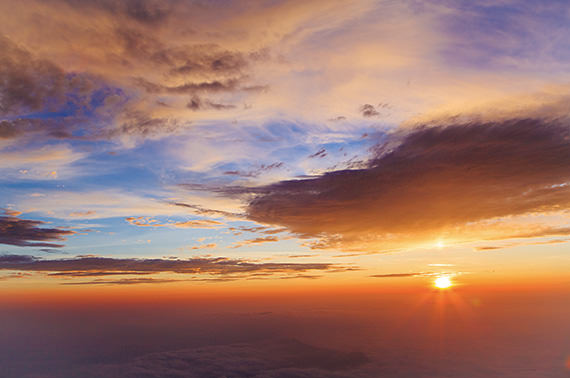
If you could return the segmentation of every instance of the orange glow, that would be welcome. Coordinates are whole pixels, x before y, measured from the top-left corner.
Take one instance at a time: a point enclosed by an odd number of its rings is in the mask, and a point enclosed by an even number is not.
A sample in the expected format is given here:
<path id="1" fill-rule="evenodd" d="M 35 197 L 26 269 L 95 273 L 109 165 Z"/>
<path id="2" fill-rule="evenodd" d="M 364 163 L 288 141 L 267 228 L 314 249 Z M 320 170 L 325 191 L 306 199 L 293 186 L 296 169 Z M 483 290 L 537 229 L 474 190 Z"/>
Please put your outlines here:
<path id="1" fill-rule="evenodd" d="M 453 285 L 450 278 L 446 276 L 443 276 L 436 278 L 434 282 L 434 286 L 439 289 L 446 289 L 452 286 Z"/>

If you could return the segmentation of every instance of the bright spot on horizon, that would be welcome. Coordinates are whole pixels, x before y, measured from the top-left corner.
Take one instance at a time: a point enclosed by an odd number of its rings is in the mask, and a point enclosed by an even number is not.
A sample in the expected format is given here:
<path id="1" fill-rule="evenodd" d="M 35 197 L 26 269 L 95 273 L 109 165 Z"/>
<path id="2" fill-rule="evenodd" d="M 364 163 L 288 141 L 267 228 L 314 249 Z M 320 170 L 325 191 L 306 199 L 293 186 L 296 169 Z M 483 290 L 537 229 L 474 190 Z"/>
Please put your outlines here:
<path id="1" fill-rule="evenodd" d="M 434 286 L 439 289 L 446 289 L 452 286 L 452 283 L 450 278 L 446 276 L 443 276 L 436 278 L 434 282 Z"/>
<path id="2" fill-rule="evenodd" d="M 442 241 L 440 240 L 436 242 L 436 247 L 439 249 L 443 248 L 444 246 L 445 248 L 445 243 Z"/>

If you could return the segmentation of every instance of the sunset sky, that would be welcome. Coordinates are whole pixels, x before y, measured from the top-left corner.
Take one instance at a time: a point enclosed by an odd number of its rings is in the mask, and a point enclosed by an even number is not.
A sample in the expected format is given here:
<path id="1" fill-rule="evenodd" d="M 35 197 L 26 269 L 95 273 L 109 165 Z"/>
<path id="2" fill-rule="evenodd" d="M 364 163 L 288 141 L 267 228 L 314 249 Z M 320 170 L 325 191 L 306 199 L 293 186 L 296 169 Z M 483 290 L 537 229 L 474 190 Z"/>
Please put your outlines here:
<path id="1" fill-rule="evenodd" d="M 219 372 L 203 361 L 232 355 L 272 362 L 237 377 L 424 377 L 568 377 L 570 367 L 570 287 L 570 5 L 567 1 L 291 0 L 212 1 L 173 0 L 0 0 L 0 299 L 3 303 L 0 349 L 8 377 L 39 377 L 49 362 L 56 373 L 40 377 L 115 376 L 117 369 L 140 374 L 136 358 L 152 352 L 156 358 L 196 358 L 190 377 L 219 377 L 235 360 L 219 362 Z M 32 334 L 64 351 L 76 350 L 92 332 L 75 321 L 82 317 L 99 320 L 108 355 L 103 356 L 86 347 L 80 357 L 58 359 L 39 347 L 15 342 Z M 132 313 L 148 314 L 131 329 L 139 347 L 127 353 L 114 332 L 132 319 Z M 426 312 L 402 333 L 391 327 L 386 336 L 398 342 L 363 341 L 367 333 Z M 398 371 L 411 347 L 427 353 L 436 339 L 443 354 L 409 363 L 417 370 Z M 205 342 L 185 327 L 182 313 L 218 335 Z M 461 317 L 448 322 L 453 343 L 441 339 L 444 306 L 453 306 Z M 482 355 L 472 355 L 463 342 L 479 334 Z M 39 322 L 46 313 L 45 328 L 30 330 L 20 319 Z M 170 325 L 159 328 L 159 306 L 172 317 Z M 433 361 L 450 367 L 456 360 L 461 367 L 434 372 Z M 177 331 L 194 340 L 192 344 L 172 340 Z M 243 334 L 223 328 L 220 323 L 243 326 Z M 336 339 L 328 329 L 346 327 L 345 335 Z M 235 314 L 271 314 L 262 321 Z M 389 356 L 394 366 L 378 363 L 379 355 Z M 491 359 L 494 352 L 506 356 L 504 365 Z M 470 317 L 478 318 L 486 330 L 477 329 Z M 290 357 L 302 348 L 308 357 Z M 412 330 L 420 330 L 417 343 L 411 337 Z M 72 364 L 80 370 L 56 370 Z M 309 363 L 284 364 L 296 358 Z M 329 360 L 346 361 L 330 367 Z"/>

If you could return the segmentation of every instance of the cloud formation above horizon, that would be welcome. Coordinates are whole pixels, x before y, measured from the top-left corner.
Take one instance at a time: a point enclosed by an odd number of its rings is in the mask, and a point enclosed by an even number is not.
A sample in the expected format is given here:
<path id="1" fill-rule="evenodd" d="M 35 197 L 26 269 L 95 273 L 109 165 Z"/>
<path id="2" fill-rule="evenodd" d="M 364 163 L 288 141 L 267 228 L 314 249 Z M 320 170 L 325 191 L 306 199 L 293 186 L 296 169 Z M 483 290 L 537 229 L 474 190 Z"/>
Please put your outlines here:
<path id="1" fill-rule="evenodd" d="M 67 236 L 77 233 L 72 230 L 40 227 L 46 223 L 41 221 L 18 218 L 13 212 L 7 211 L 5 216 L 0 216 L 0 244 L 5 244 L 23 247 L 40 247 L 59 248 L 65 245 L 52 242 L 60 242 L 66 240 Z"/>
<path id="2" fill-rule="evenodd" d="M 531 236 L 532 225 L 509 231 L 501 228 L 501 219 L 540 213 L 552 213 L 568 210 L 570 205 L 570 127 L 568 120 L 513 119 L 496 122 L 478 122 L 419 127 L 393 134 L 386 142 L 377 146 L 366 168 L 328 172 L 316 178 L 283 181 L 262 187 L 220 189 L 227 194 L 254 194 L 247 207 L 247 218 L 260 223 L 283 227 L 304 238 L 319 238 L 314 247 L 343 248 L 373 248 L 392 247 L 404 243 L 424 243 L 442 238 L 465 242 L 486 228 L 486 237 L 505 238 Z M 549 236 L 548 230 L 543 230 L 543 236 Z M 558 234 L 553 227 L 551 234 Z"/>
<path id="3" fill-rule="evenodd" d="M 72 282 L 63 284 L 124 284 L 161 283 L 187 281 L 223 281 L 243 279 L 274 278 L 299 278 L 308 277 L 303 273 L 312 272 L 335 272 L 353 270 L 357 267 L 326 263 L 266 263 L 252 262 L 241 259 L 222 257 L 196 257 L 185 259 L 152 259 L 116 258 L 89 256 L 82 256 L 64 259 L 42 259 L 27 255 L 0 255 L 0 270 L 18 271 L 27 273 L 36 272 L 46 273 L 51 278 L 80 278 L 114 276 L 147 275 L 163 273 L 168 273 L 191 276 L 176 279 L 146 278 L 125 278 L 109 280 L 103 280 Z"/>
<path id="4" fill-rule="evenodd" d="M 30 0 L 26 2 L 0 0 L 0 165 L 2 206 L 25 214 L 7 215 L 0 220 L 1 241 L 9 254 L 23 247 L 53 248 L 58 258 L 75 251 L 120 258 L 148 258 L 225 251 L 238 261 L 288 260 L 287 256 L 308 256 L 311 249 L 324 249 L 317 261 L 326 263 L 327 256 L 342 256 L 355 263 L 368 253 L 462 245 L 464 251 L 495 250 L 502 245 L 560 247 L 568 234 L 569 128 L 570 71 L 567 36 L 570 31 L 568 4 L 557 0 L 545 4 L 524 0 L 479 3 L 423 1 L 265 0 L 211 2 L 138 0 Z M 118 278 L 116 284 L 159 283 L 160 277 Z M 401 267 L 395 271 L 422 271 L 420 267 Z"/>

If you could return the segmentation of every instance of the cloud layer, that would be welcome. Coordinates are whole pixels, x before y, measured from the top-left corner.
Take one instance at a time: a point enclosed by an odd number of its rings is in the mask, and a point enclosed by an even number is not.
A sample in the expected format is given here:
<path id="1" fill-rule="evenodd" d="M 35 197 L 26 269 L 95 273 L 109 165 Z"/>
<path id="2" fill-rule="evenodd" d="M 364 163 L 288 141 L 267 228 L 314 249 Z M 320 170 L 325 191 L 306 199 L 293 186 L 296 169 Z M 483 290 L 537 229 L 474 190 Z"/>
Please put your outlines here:
<path id="1" fill-rule="evenodd" d="M 209 276 L 217 279 L 230 280 L 260 277 L 272 277 L 276 278 L 295 277 L 307 272 L 320 272 L 349 270 L 354 268 L 325 263 L 258 263 L 222 257 L 199 257 L 187 259 L 128 259 L 97 257 L 80 257 L 68 259 L 40 259 L 26 255 L 1 255 L 0 260 L 0 270 L 10 270 L 26 272 L 41 272 L 48 273 L 53 277 L 76 277 L 74 278 L 116 275 L 133 275 L 167 273 L 173 273 L 197 276 Z M 73 284 L 119 284 L 158 283 L 171 282 L 171 280 L 155 280 L 151 278 L 136 278 L 132 279 L 80 282 Z M 196 280 L 202 280 L 196 276 Z"/>
<path id="2" fill-rule="evenodd" d="M 256 343 L 240 343 L 210 346 L 144 355 L 125 363 L 97 365 L 89 369 L 80 368 L 70 374 L 56 375 L 60 377 L 74 376 L 93 377 L 112 377 L 116 376 L 129 377 L 176 377 L 183 378 L 206 377 L 217 377 L 286 378 L 320 377 L 341 378 L 362 376 L 358 368 L 369 362 L 368 356 L 360 352 L 348 352 L 314 346 L 290 339 L 264 341 Z"/>

